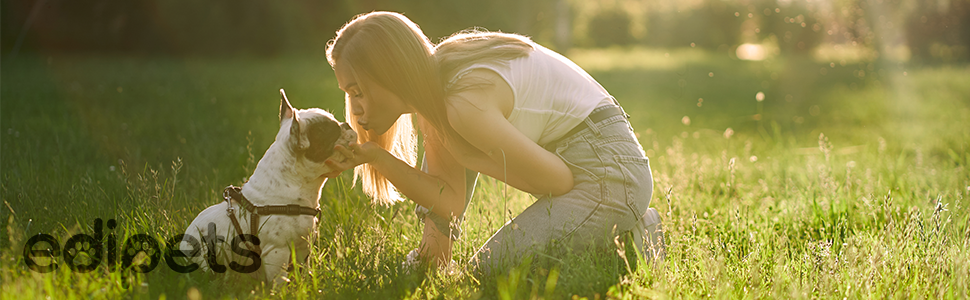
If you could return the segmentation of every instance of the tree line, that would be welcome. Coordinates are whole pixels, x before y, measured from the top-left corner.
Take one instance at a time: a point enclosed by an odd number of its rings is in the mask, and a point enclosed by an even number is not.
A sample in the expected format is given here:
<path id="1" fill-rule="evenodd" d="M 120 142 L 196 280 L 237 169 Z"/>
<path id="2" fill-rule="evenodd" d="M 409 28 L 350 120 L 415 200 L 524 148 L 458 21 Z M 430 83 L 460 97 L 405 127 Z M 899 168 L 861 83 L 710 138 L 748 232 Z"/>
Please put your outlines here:
<path id="1" fill-rule="evenodd" d="M 698 47 L 716 50 L 728 50 L 742 43 L 774 43 L 782 54 L 805 55 L 822 43 L 849 44 L 880 50 L 892 46 L 906 45 L 913 58 L 932 60 L 966 60 L 970 44 L 970 0 L 854 0 L 832 1 L 806 0 L 708 0 L 691 1 L 659 0 L 333 0 L 318 1 L 306 0 L 269 1 L 252 0 L 13 0 L 2 2 L 0 13 L 0 47 L 5 55 L 20 52 L 55 52 L 148 55 L 234 55 L 273 56 L 291 54 L 322 54 L 328 41 L 340 26 L 357 14 L 377 10 L 400 11 L 419 24 L 428 36 L 436 41 L 457 31 L 474 27 L 526 34 L 544 44 L 562 51 L 570 47 L 600 47 L 642 45 L 657 47 Z"/>

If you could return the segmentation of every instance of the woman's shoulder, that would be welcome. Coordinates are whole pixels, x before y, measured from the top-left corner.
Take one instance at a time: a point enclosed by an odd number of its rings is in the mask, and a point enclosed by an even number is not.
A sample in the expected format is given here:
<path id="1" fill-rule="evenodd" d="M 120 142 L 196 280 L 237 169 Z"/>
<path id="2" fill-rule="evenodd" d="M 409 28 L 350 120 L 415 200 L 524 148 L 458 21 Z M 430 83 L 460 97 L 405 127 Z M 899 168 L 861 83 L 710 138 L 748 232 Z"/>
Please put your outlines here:
<path id="1" fill-rule="evenodd" d="M 475 68 L 471 68 L 460 77 L 454 79 L 458 85 L 467 85 L 488 84 L 492 85 L 502 83 L 506 80 L 495 70 L 481 66 Z M 459 92 L 465 92 L 464 90 Z"/>
<path id="2" fill-rule="evenodd" d="M 446 102 L 448 103 L 447 110 L 449 119 L 458 118 L 466 114 L 472 114 L 483 113 L 491 111 L 496 111 L 502 113 L 506 118 L 511 112 L 514 105 L 514 97 L 512 89 L 508 82 L 500 75 L 496 72 L 489 69 L 475 69 L 470 71 L 458 80 L 456 84 L 467 87 L 448 95 Z"/>

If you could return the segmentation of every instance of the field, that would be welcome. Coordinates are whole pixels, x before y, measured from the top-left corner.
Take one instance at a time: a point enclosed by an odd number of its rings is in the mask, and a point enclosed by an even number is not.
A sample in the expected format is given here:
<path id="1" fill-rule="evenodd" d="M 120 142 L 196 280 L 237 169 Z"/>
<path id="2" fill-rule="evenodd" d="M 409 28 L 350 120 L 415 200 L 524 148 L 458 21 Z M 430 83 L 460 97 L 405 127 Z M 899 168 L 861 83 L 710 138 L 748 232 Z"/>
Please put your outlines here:
<path id="1" fill-rule="evenodd" d="M 75 233 L 92 233 L 95 219 L 116 220 L 118 241 L 142 232 L 162 241 L 182 232 L 200 210 L 219 201 L 223 187 L 244 182 L 277 132 L 278 88 L 285 88 L 294 107 L 322 107 L 342 116 L 342 95 L 324 58 L 171 58 L 64 56 L 31 56 L 3 60 L 0 117 L 2 228 L 0 235 L 0 298 L 363 298 L 683 298 L 969 298 L 970 279 L 970 69 L 965 65 L 910 65 L 888 61 L 778 57 L 759 62 L 739 61 L 725 54 L 691 50 L 631 49 L 575 50 L 568 55 L 591 72 L 625 107 L 651 162 L 656 187 L 651 204 L 663 215 L 669 254 L 663 262 L 638 264 L 634 255 L 575 253 L 560 257 L 534 257 L 507 273 L 479 279 L 462 270 L 453 273 L 409 271 L 400 266 L 406 254 L 419 244 L 421 226 L 409 201 L 386 207 L 373 205 L 350 181 L 350 172 L 324 186 L 320 230 L 309 261 L 290 276 L 290 283 L 272 288 L 236 274 L 176 273 L 163 263 L 147 274 L 108 270 L 104 265 L 89 273 L 72 272 L 61 260 L 58 270 L 44 274 L 30 271 L 23 262 L 24 245 L 31 236 L 47 232 L 62 244 Z M 456 245 L 456 260 L 462 266 L 482 243 L 507 220 L 532 203 L 530 197 L 489 178 L 482 178 L 464 224 L 465 236 Z"/>

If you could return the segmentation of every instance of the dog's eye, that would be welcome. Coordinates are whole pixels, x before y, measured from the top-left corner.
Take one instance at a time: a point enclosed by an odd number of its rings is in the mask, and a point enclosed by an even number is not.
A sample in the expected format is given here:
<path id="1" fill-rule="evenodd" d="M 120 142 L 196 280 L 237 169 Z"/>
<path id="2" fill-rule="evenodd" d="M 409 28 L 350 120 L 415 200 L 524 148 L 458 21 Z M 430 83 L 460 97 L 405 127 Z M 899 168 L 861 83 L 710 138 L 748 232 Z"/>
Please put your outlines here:
<path id="1" fill-rule="evenodd" d="M 334 144 L 339 137 L 341 136 L 342 132 L 336 121 L 332 121 L 328 122 L 322 122 L 311 124 L 308 129 L 307 136 L 310 142 L 310 146 L 306 153 L 306 157 L 312 161 L 321 162 L 331 155 L 333 150 Z"/>

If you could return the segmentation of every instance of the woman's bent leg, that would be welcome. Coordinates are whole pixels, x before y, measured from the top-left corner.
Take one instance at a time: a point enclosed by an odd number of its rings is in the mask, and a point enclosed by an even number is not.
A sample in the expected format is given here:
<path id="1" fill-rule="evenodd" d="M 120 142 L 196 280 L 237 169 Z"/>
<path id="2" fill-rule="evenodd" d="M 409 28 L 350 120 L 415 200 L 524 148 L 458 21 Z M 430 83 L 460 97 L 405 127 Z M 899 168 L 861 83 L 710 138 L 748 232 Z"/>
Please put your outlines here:
<path id="1" fill-rule="evenodd" d="M 655 210 L 648 210 L 653 185 L 649 162 L 624 117 L 616 117 L 590 125 L 589 129 L 559 143 L 552 149 L 570 168 L 574 175 L 575 186 L 569 193 L 554 197 L 542 197 L 491 237 L 472 259 L 472 265 L 480 271 L 487 273 L 507 268 L 517 263 L 525 256 L 538 251 L 547 251 L 546 246 L 566 247 L 574 251 L 584 251 L 614 247 L 614 238 L 622 234 L 633 233 L 635 245 L 643 254 L 646 250 L 657 252 L 657 243 L 662 237 L 659 216 Z"/>

